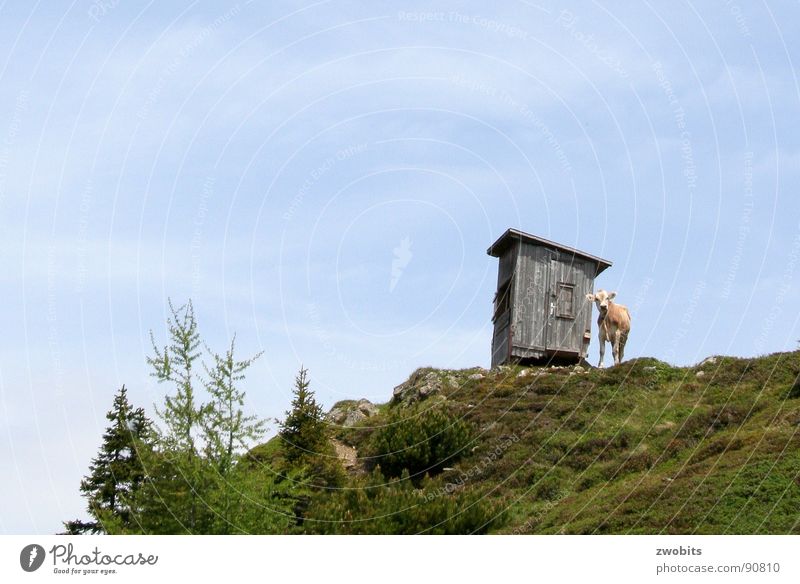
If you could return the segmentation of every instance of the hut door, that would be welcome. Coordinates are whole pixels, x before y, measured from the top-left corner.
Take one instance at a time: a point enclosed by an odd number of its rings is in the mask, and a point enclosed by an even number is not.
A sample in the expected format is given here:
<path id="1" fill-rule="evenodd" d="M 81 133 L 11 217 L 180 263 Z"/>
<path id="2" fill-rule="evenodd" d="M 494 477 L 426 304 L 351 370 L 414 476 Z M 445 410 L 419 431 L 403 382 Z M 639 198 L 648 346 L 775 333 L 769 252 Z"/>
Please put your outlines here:
<path id="1" fill-rule="evenodd" d="M 548 280 L 548 295 L 547 334 L 546 347 L 548 351 L 561 351 L 572 352 L 579 351 L 581 340 L 576 338 L 576 318 L 579 307 L 578 297 L 581 287 L 576 286 L 576 267 L 571 258 L 567 261 L 561 260 L 556 254 L 550 261 Z"/>

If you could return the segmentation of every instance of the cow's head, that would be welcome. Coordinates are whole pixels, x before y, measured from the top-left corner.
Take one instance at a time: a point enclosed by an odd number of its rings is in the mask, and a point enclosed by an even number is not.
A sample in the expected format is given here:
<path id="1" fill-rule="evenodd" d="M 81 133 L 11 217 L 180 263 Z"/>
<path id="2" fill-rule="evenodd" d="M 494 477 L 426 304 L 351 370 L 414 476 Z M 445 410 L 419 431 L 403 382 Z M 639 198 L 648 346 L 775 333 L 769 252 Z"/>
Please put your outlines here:
<path id="1" fill-rule="evenodd" d="M 605 316 L 608 310 L 609 301 L 616 297 L 616 292 L 607 292 L 604 290 L 600 290 L 594 294 L 587 294 L 586 298 L 591 302 L 595 302 L 602 317 Z"/>

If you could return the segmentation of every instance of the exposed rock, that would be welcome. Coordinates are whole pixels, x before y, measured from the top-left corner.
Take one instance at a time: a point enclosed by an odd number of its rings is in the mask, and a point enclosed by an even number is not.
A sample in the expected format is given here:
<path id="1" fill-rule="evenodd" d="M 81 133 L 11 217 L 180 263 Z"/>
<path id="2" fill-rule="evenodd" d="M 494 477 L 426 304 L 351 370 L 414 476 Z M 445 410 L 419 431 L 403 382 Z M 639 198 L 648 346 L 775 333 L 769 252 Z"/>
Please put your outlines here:
<path id="1" fill-rule="evenodd" d="M 530 368 L 526 368 L 519 372 L 517 376 L 519 378 L 528 376 L 532 374 L 532 370 Z"/>
<path id="2" fill-rule="evenodd" d="M 352 426 L 365 419 L 374 416 L 378 411 L 378 407 L 365 398 L 357 401 L 347 400 L 336 403 L 326 415 L 327 421 L 335 425 L 348 427 Z"/>
<path id="3" fill-rule="evenodd" d="M 433 394 L 441 391 L 442 387 L 441 381 L 434 377 L 432 378 L 426 378 L 426 382 L 418 387 L 418 392 L 421 399 L 428 397 Z"/>
<path id="4" fill-rule="evenodd" d="M 717 363 L 718 358 L 715 356 L 711 356 L 702 361 L 699 365 L 700 367 L 708 365 L 713 365 Z"/>
<path id="5" fill-rule="evenodd" d="M 378 413 L 378 407 L 370 401 L 365 399 L 358 400 L 358 410 L 362 413 L 367 417 L 371 417 Z"/>
<path id="6" fill-rule="evenodd" d="M 484 375 L 481 373 L 475 373 L 468 376 L 469 381 L 470 380 L 478 380 L 484 378 Z"/>
<path id="7" fill-rule="evenodd" d="M 357 450 L 353 447 L 345 444 L 337 439 L 331 439 L 336 455 L 340 460 L 344 468 L 349 472 L 354 472 L 362 470 L 359 463 Z"/>
<path id="8" fill-rule="evenodd" d="M 429 372 L 425 373 L 424 370 L 418 370 L 413 373 L 407 381 L 395 387 L 393 391 L 392 403 L 406 406 L 421 401 L 441 392 L 443 388 L 443 381 L 440 375 L 434 372 Z M 453 387 L 455 381 L 455 387 L 458 387 L 456 380 L 450 376 L 446 379 L 449 386 Z"/>
<path id="9" fill-rule="evenodd" d="M 699 378 L 705 377 L 706 373 L 703 371 L 699 371 L 696 373 L 696 377 Z"/>
<path id="10" fill-rule="evenodd" d="M 579 365 L 577 365 L 573 368 L 573 372 L 578 373 L 582 373 L 585 371 L 584 368 Z"/>

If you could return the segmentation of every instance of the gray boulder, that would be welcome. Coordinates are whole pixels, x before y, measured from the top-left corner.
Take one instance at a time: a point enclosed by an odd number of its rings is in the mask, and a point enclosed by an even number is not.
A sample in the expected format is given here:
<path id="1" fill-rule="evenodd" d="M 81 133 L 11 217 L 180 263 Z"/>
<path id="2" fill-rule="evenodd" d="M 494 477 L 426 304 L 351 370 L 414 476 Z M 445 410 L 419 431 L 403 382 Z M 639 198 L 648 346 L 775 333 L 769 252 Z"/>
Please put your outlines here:
<path id="1" fill-rule="evenodd" d="M 363 420 L 373 416 L 378 412 L 377 406 L 366 399 L 361 399 L 357 401 L 347 400 L 337 402 L 326 415 L 326 420 L 330 423 L 339 426 L 349 427 L 354 425 Z"/>
<path id="2" fill-rule="evenodd" d="M 445 381 L 451 388 L 458 383 L 454 378 L 450 377 L 443 378 L 439 373 L 422 370 L 417 370 L 410 376 L 408 380 L 395 387 L 393 391 L 392 404 L 396 405 L 399 404 L 406 406 L 419 402 L 441 393 Z"/>

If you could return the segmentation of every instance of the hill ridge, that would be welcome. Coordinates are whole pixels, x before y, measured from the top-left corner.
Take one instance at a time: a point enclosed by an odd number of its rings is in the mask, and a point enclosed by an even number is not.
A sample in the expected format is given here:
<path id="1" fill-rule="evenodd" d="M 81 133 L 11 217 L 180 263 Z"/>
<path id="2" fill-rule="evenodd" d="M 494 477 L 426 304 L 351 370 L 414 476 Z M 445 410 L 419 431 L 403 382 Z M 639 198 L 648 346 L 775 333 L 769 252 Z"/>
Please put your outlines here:
<path id="1" fill-rule="evenodd" d="M 501 510 L 504 518 L 489 529 L 501 533 L 799 533 L 800 485 L 800 351 L 750 358 L 712 356 L 691 367 L 675 367 L 653 358 L 637 358 L 603 370 L 583 366 L 539 367 L 502 366 L 491 370 L 476 368 L 453 370 L 420 367 L 393 391 L 391 400 L 348 426 L 333 425 L 335 439 L 361 454 L 368 451 L 376 433 L 390 421 L 415 416 L 427 409 L 440 409 L 472 426 L 474 435 L 458 457 L 430 473 L 425 492 L 445 497 L 472 491 Z M 373 468 L 375 460 L 362 460 L 355 473 Z"/>

